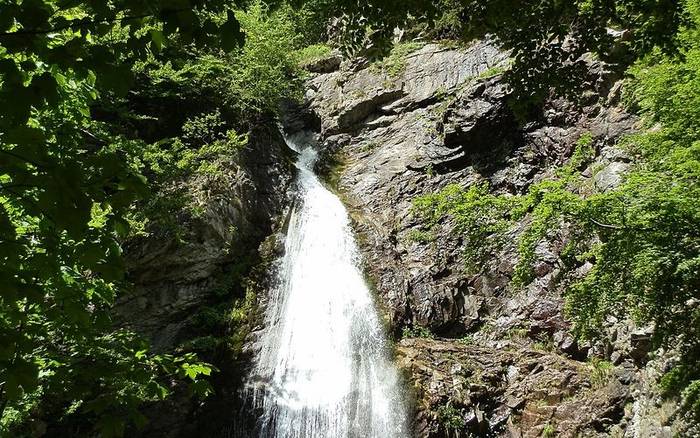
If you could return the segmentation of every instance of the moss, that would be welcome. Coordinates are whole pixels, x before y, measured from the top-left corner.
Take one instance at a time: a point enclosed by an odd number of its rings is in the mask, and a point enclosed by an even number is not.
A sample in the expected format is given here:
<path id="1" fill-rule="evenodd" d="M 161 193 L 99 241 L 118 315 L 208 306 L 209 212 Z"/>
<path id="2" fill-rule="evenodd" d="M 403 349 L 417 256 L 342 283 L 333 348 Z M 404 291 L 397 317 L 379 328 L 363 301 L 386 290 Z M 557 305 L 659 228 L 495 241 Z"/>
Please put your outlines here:
<path id="1" fill-rule="evenodd" d="M 301 49 L 296 52 L 296 57 L 300 65 L 304 66 L 324 58 L 330 55 L 332 51 L 331 47 L 325 44 L 314 44 Z"/>
<path id="2" fill-rule="evenodd" d="M 383 71 L 391 78 L 397 77 L 404 72 L 406 65 L 406 59 L 408 55 L 423 47 L 426 43 L 418 42 L 402 42 L 393 46 L 388 56 L 372 64 L 371 67 L 374 71 Z"/>
<path id="3" fill-rule="evenodd" d="M 342 175 L 344 170 L 348 163 L 348 158 L 345 151 L 341 149 L 341 150 L 328 157 L 323 157 L 321 168 L 316 170 L 319 177 L 332 192 L 342 198 L 339 188 Z"/>

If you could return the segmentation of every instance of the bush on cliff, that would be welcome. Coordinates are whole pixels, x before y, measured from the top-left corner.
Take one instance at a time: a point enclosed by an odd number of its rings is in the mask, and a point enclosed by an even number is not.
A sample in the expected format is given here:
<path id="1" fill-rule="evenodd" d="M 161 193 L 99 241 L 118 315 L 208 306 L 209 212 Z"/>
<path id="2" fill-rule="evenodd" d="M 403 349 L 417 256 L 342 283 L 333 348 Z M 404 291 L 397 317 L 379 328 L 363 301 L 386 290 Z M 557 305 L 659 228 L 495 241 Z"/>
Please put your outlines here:
<path id="1" fill-rule="evenodd" d="M 696 0 L 685 3 L 687 16 L 693 19 L 678 32 L 680 52 L 676 55 L 664 54 L 661 49 L 655 49 L 628 69 L 629 79 L 626 84 L 627 105 L 642 116 L 646 130 L 623 140 L 620 146 L 637 158 L 635 165 L 619 187 L 608 192 L 589 195 L 579 189 L 583 179 L 580 172 L 591 160 L 590 137 L 582 137 L 574 156 L 548 180 L 532 185 L 524 196 L 495 195 L 476 186 L 465 189 L 451 186 L 439 193 L 417 199 L 415 203 L 430 225 L 447 215 L 457 222 L 457 230 L 467 235 L 467 260 L 471 263 L 474 255 L 493 251 L 499 234 L 526 213 L 531 218 L 518 240 L 519 260 L 515 270 L 514 287 L 523 286 L 531 281 L 536 245 L 551 236 L 550 231 L 568 222 L 576 234 L 562 255 L 567 264 L 567 311 L 578 334 L 587 338 L 599 336 L 606 316 L 632 317 L 641 323 L 655 325 L 655 346 L 678 348 L 682 360 L 663 378 L 663 385 L 671 394 L 680 394 L 688 412 L 700 420 L 700 274 L 700 100 L 700 6 Z M 585 261 L 593 262 L 593 268 L 581 279 L 573 273 Z M 581 243 L 593 241 L 598 241 L 592 247 Z"/>

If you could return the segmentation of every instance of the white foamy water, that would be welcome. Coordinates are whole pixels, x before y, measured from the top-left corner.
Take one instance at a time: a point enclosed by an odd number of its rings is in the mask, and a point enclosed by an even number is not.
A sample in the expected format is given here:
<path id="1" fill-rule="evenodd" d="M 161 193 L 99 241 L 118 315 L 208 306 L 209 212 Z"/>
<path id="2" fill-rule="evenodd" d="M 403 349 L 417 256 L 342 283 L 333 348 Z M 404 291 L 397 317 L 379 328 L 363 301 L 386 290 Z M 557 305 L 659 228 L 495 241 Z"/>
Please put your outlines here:
<path id="1" fill-rule="evenodd" d="M 310 146 L 297 147 L 290 141 L 290 146 L 301 153 L 297 162 L 300 201 L 293 210 L 288 230 L 278 287 L 273 292 L 266 310 L 266 329 L 262 337 L 262 347 L 250 379 L 255 404 L 264 412 L 258 423 L 258 433 L 261 438 L 344 438 L 398 438 L 406 436 L 404 403 L 397 372 L 392 363 L 386 338 L 369 291 L 358 266 L 359 252 L 350 227 L 348 214 L 340 200 L 322 185 L 312 169 L 318 154 Z"/>

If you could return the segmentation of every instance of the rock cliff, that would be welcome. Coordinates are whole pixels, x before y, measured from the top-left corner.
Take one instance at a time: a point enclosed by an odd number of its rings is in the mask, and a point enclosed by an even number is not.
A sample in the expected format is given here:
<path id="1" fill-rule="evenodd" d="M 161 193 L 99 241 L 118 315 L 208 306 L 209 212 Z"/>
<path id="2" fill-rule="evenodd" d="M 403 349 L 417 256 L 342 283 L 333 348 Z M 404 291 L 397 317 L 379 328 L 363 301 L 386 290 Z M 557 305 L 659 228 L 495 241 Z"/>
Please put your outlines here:
<path id="1" fill-rule="evenodd" d="M 197 351 L 201 358 L 212 363 L 220 370 L 214 377 L 215 396 L 204 402 L 188 399 L 183 388 L 175 388 L 176 396 L 164 403 L 154 405 L 149 413 L 150 423 L 140 436 L 219 436 L 230 427 L 230 420 L 238 402 L 237 390 L 247 358 L 239 349 L 255 317 L 255 307 L 243 308 L 243 321 L 231 321 L 230 315 L 237 304 L 242 302 L 248 305 L 246 293 L 264 290 L 262 275 L 269 249 L 264 240 L 281 227 L 290 199 L 294 154 L 287 146 L 277 126 L 272 122 L 261 124 L 250 133 L 247 147 L 236 156 L 226 157 L 225 170 L 217 179 L 202 176 L 182 182 L 203 212 L 195 217 L 185 214 L 177 220 L 182 225 L 181 236 L 156 231 L 148 237 L 135 239 L 127 243 L 125 256 L 129 277 L 133 284 L 133 292 L 123 297 L 117 305 L 118 321 L 148 338 L 156 351 L 165 352 L 176 350 Z M 218 344 L 212 347 L 192 343 L 197 339 L 208 339 Z"/>
<path id="2" fill-rule="evenodd" d="M 462 49 L 428 44 L 408 55 L 390 70 L 363 60 L 336 62 L 307 81 L 307 122 L 292 124 L 290 129 L 317 128 L 326 159 L 326 172 L 351 211 L 365 257 L 366 268 L 395 337 L 404 337 L 397 344 L 398 361 L 405 372 L 415 400 L 415 434 L 419 437 L 480 436 L 671 436 L 675 427 L 669 419 L 674 407 L 662 403 L 653 389 L 656 376 L 665 359 L 648 360 L 644 339 L 648 339 L 647 329 L 625 321 L 609 321 L 609 341 L 579 345 L 569 332 L 570 324 L 564 316 L 562 290 L 556 280 L 559 269 L 559 254 L 568 237 L 566 227 L 555 231 L 554 244 L 539 246 L 535 280 L 525 287 L 515 288 L 510 285 L 517 254 L 513 243 L 491 256 L 479 274 L 468 274 L 463 259 L 463 243 L 448 219 L 427 239 L 415 239 L 420 224 L 411 208 L 413 199 L 456 183 L 464 187 L 486 180 L 494 192 L 518 194 L 547 177 L 570 158 L 580 137 L 590 134 L 596 153 L 594 163 L 584 173 L 592 190 L 605 191 L 619 183 L 632 159 L 614 145 L 621 137 L 635 130 L 636 119 L 618 104 L 621 84 L 600 62 L 589 62 L 598 80 L 583 97 L 583 108 L 561 99 L 549 99 L 528 122 L 517 121 L 506 103 L 507 89 L 499 73 L 508 64 L 507 56 L 486 40 Z"/>

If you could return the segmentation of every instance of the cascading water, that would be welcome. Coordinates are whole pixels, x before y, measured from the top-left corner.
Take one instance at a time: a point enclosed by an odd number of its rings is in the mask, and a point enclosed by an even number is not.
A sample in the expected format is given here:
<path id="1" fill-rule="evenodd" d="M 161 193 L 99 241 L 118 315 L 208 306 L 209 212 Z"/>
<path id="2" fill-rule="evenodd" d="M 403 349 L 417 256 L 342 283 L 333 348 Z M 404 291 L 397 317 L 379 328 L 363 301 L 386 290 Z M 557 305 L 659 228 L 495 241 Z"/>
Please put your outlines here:
<path id="1" fill-rule="evenodd" d="M 406 436 L 404 399 L 401 392 L 398 374 L 391 361 L 388 345 L 369 291 L 358 266 L 359 254 L 350 226 L 347 212 L 339 199 L 323 186 L 312 170 L 318 154 L 311 146 L 298 148 L 288 139 L 289 145 L 300 153 L 297 163 L 300 198 L 291 215 L 279 279 L 279 285 L 273 292 L 266 313 L 266 329 L 261 338 L 261 349 L 250 378 L 255 405 L 263 412 L 257 425 L 260 438 L 344 438 L 397 438 Z"/>

